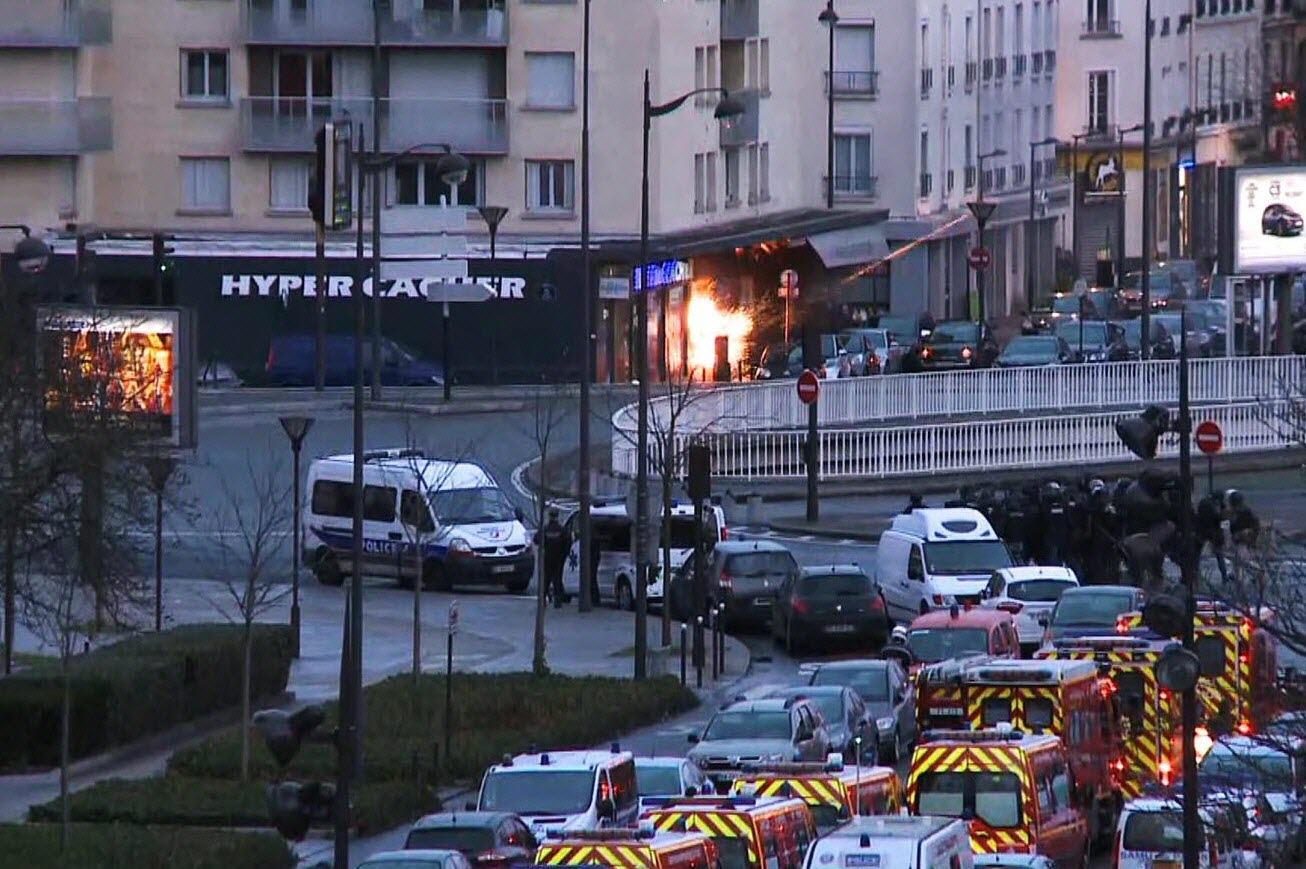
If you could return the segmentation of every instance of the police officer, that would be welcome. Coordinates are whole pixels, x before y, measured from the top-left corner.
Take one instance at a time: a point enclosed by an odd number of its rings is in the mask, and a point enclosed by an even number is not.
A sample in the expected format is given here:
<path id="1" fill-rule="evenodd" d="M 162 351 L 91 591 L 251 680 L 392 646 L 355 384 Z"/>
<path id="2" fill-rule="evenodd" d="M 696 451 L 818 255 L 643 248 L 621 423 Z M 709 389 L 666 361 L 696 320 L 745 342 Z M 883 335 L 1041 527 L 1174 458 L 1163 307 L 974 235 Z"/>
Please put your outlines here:
<path id="1" fill-rule="evenodd" d="M 1229 490 L 1226 496 L 1228 504 L 1229 514 L 1230 535 L 1233 541 L 1237 558 L 1239 563 L 1249 562 L 1259 537 L 1260 527 L 1260 520 L 1247 504 L 1243 494 L 1236 490 Z"/>
<path id="2" fill-rule="evenodd" d="M 566 597 L 562 582 L 562 574 L 571 546 L 570 534 L 559 521 L 559 510 L 555 507 L 549 507 L 547 523 L 535 535 L 536 543 L 542 547 L 544 575 L 543 580 L 551 591 L 555 608 L 561 608 Z"/>
<path id="3" fill-rule="evenodd" d="M 912 493 L 909 497 L 908 505 L 902 511 L 902 515 L 910 514 L 913 510 L 923 508 L 924 506 L 923 496 L 918 493 Z"/>
<path id="4" fill-rule="evenodd" d="M 1199 501 L 1195 515 L 1195 525 L 1199 546 L 1199 554 L 1202 547 L 1209 545 L 1214 556 L 1223 582 L 1228 583 L 1229 576 L 1224 553 L 1225 536 L 1222 525 L 1226 509 L 1224 494 L 1219 492 L 1211 492 Z"/>

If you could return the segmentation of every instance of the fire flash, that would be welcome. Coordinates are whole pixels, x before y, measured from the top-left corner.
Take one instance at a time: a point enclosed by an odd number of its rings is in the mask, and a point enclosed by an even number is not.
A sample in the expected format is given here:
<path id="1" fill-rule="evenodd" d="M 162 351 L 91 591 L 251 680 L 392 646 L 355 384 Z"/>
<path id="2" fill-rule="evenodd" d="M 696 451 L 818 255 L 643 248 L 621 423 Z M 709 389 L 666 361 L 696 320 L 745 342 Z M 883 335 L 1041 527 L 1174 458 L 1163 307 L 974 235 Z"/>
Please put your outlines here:
<path id="1" fill-rule="evenodd" d="M 752 316 L 744 310 L 725 310 L 709 295 L 695 292 L 689 301 L 686 321 L 688 328 L 688 358 L 690 370 L 708 372 L 709 377 L 716 363 L 715 343 L 718 336 L 726 336 L 729 342 L 728 355 L 732 368 L 745 358 L 746 345 L 753 326 Z"/>

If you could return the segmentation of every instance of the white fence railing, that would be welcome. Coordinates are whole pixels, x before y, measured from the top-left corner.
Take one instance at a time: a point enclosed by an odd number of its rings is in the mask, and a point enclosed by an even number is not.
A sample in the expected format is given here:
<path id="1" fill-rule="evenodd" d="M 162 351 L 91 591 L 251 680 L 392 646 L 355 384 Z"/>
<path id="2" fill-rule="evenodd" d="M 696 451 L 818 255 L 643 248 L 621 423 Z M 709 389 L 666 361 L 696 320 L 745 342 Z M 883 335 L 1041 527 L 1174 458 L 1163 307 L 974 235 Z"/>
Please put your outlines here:
<path id="1" fill-rule="evenodd" d="M 1131 414 L 1133 410 L 1091 414 L 1025 416 L 992 420 L 977 419 L 929 424 L 916 423 L 859 429 L 822 430 L 821 435 L 821 479 L 887 478 L 998 470 L 1053 468 L 1127 461 L 1133 458 L 1114 433 L 1114 422 Z M 682 455 L 691 442 L 706 444 L 712 450 L 713 476 L 729 478 L 800 478 L 806 473 L 802 457 L 806 431 L 758 431 L 676 435 L 676 453 Z M 1292 445 L 1293 436 L 1275 421 L 1287 419 L 1287 401 L 1206 404 L 1193 407 L 1194 422 L 1211 418 L 1224 429 L 1224 453 L 1263 452 Z M 614 470 L 619 474 L 634 475 L 635 450 L 613 440 Z M 1159 456 L 1178 455 L 1177 438 L 1171 435 L 1162 439 Z"/>
<path id="2" fill-rule="evenodd" d="M 1173 404 L 1177 395 L 1177 361 L 1158 361 L 944 372 L 845 379 L 822 382 L 817 415 L 823 427 L 857 426 L 901 419 L 1102 410 L 1139 407 L 1154 403 Z M 806 427 L 807 408 L 798 401 L 793 380 L 691 390 L 654 384 L 650 412 L 653 430 L 666 431 L 673 415 L 677 431 L 697 433 L 796 429 Z M 1194 403 L 1224 403 L 1263 400 L 1280 395 L 1285 387 L 1297 391 L 1306 386 L 1306 356 L 1197 359 L 1190 362 L 1191 395 Z M 613 415 L 614 441 L 634 441 L 636 407 L 630 404 Z"/>

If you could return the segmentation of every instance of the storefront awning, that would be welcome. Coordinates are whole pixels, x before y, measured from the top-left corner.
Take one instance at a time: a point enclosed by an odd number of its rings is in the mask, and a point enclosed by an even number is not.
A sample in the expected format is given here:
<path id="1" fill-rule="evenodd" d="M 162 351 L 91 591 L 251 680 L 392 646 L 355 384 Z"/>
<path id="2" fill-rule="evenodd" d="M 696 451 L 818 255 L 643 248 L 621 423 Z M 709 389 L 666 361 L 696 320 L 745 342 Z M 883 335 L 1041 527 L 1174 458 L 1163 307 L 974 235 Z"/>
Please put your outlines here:
<path id="1" fill-rule="evenodd" d="M 826 232 L 808 236 L 808 242 L 817 253 L 827 268 L 833 268 L 871 263 L 886 258 L 890 251 L 883 224 L 860 226 Z"/>

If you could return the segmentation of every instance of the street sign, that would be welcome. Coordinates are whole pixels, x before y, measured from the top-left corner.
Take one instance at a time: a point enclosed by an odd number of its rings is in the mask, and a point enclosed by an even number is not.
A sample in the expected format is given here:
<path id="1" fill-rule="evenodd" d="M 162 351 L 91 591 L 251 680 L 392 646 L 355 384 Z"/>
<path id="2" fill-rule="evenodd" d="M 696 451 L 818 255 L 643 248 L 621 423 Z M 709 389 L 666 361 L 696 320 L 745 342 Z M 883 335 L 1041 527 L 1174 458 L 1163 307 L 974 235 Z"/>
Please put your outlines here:
<path id="1" fill-rule="evenodd" d="M 978 271 L 986 270 L 992 266 L 992 253 L 988 248 L 976 246 L 970 250 L 968 256 L 968 263 L 971 269 Z"/>
<path id="2" fill-rule="evenodd" d="M 459 605 L 456 599 L 449 604 L 447 622 L 447 632 L 450 637 L 455 636 L 459 631 Z"/>
<path id="3" fill-rule="evenodd" d="M 806 405 L 811 405 L 817 401 L 820 390 L 820 382 L 816 373 L 812 369 L 807 369 L 799 377 L 797 383 L 797 391 L 800 401 Z"/>
<path id="4" fill-rule="evenodd" d="M 1207 420 L 1200 423 L 1196 428 L 1194 434 L 1197 445 L 1200 451 L 1209 456 L 1219 453 L 1223 449 L 1224 438 L 1222 430 L 1216 422 Z"/>
<path id="5" fill-rule="evenodd" d="M 973 201 L 967 202 L 967 206 L 982 229 L 991 217 L 996 208 L 996 203 L 990 202 Z"/>
<path id="6" fill-rule="evenodd" d="M 799 295 L 799 277 L 797 271 L 793 269 L 786 269 L 781 272 L 780 277 L 779 298 L 797 298 Z"/>

